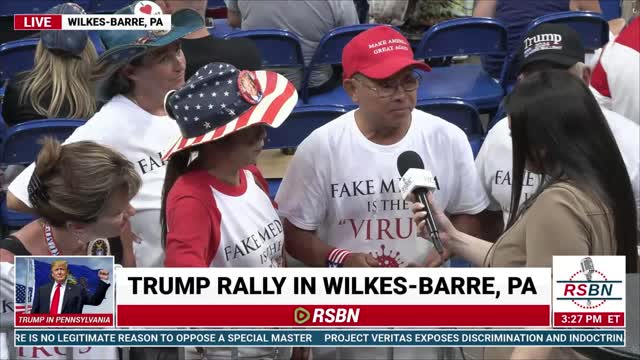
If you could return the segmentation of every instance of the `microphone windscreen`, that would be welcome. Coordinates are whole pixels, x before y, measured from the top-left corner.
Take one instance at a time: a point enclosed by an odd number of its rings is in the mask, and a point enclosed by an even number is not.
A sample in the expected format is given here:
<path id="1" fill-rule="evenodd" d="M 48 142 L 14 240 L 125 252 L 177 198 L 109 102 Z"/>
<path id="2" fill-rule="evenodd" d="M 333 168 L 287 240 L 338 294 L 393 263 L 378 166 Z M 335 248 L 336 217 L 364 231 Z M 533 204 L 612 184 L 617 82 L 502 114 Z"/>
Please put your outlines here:
<path id="1" fill-rule="evenodd" d="M 419 169 L 424 169 L 424 164 L 419 154 L 413 151 L 406 151 L 399 155 L 397 161 L 397 165 L 398 171 L 401 176 L 404 176 L 407 171 L 412 168 Z"/>

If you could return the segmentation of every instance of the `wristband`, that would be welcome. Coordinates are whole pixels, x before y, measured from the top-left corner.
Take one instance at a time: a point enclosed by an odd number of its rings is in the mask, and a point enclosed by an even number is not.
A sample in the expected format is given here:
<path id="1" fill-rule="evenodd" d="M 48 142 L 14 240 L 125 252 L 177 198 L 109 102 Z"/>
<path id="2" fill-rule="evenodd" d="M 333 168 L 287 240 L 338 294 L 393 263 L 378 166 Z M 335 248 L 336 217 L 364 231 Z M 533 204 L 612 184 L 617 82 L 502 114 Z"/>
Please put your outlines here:
<path id="1" fill-rule="evenodd" d="M 348 256 L 352 254 L 350 251 L 343 249 L 339 248 L 335 248 L 328 254 L 327 259 L 327 267 L 342 267 Z"/>

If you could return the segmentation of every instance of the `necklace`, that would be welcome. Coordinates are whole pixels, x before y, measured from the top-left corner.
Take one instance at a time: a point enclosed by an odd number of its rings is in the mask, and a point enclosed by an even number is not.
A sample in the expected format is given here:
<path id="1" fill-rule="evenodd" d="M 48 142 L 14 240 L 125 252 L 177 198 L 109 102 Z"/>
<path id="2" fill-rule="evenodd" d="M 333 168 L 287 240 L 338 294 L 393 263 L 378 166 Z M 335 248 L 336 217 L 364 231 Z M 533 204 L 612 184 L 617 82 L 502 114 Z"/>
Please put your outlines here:
<path id="1" fill-rule="evenodd" d="M 87 249 L 87 255 L 92 256 L 107 256 L 111 255 L 110 246 L 108 239 L 98 238 L 93 240 L 88 244 Z M 43 223 L 43 228 L 44 234 L 49 250 L 50 254 L 54 256 L 59 256 L 62 254 L 58 247 L 54 237 L 52 229 L 50 225 L 46 223 Z"/>
<path id="2" fill-rule="evenodd" d="M 60 250 L 58 248 L 54 238 L 52 230 L 50 225 L 44 222 L 43 226 L 44 234 L 49 250 L 50 254 L 56 256 L 60 256 L 61 254 Z"/>

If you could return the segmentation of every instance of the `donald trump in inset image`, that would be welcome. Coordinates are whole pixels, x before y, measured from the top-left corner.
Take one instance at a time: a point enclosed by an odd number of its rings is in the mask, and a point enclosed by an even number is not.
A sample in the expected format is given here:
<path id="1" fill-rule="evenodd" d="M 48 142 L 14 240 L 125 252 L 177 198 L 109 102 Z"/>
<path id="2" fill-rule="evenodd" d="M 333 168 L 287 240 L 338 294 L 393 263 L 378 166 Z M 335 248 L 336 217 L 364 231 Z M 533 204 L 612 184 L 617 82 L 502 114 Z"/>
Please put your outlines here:
<path id="1" fill-rule="evenodd" d="M 53 281 L 38 288 L 31 313 L 36 314 L 81 314 L 84 305 L 91 305 L 96 306 L 100 305 L 105 298 L 106 293 L 110 285 L 107 281 L 109 280 L 109 272 L 102 268 L 98 273 L 100 280 L 97 288 L 94 294 L 89 294 L 86 288 L 82 286 L 69 277 L 67 260 L 56 260 L 51 263 L 51 276 Z"/>

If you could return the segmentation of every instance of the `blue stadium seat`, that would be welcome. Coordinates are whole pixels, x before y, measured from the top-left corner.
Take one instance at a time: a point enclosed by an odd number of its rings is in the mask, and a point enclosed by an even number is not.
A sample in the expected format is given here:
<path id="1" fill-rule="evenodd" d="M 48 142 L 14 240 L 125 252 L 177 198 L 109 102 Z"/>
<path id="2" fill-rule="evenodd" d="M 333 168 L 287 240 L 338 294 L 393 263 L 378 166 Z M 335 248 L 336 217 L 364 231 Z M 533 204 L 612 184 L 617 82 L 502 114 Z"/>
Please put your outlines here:
<path id="1" fill-rule="evenodd" d="M 544 15 L 537 18 L 532 21 L 523 35 L 524 36 L 538 26 L 546 23 L 565 24 L 571 27 L 580 35 L 586 50 L 594 50 L 603 47 L 609 40 L 609 27 L 607 21 L 599 13 L 580 11 L 567 11 Z M 519 70 L 519 60 L 515 54 L 510 54 L 505 61 L 505 66 L 503 69 L 501 78 L 507 94 L 512 84 L 504 80 L 515 78 L 514 74 Z"/>
<path id="2" fill-rule="evenodd" d="M 213 36 L 218 38 L 222 38 L 227 36 L 232 33 L 240 30 L 239 28 L 235 28 L 231 27 L 226 18 L 224 19 L 213 19 L 213 26 L 209 28 L 209 33 Z"/>
<path id="3" fill-rule="evenodd" d="M 622 15 L 622 0 L 600 0 L 599 2 L 602 11 L 602 15 L 604 19 L 608 21 L 616 18 L 620 18 Z"/>
<path id="4" fill-rule="evenodd" d="M 15 74 L 32 69 L 34 65 L 34 60 L 36 48 L 39 41 L 39 37 L 30 37 L 24 39 L 14 40 L 0 45 L 0 86 L 6 80 L 12 78 Z M 99 56 L 105 49 L 97 34 L 93 31 L 89 31 L 89 38 L 93 42 Z"/>
<path id="5" fill-rule="evenodd" d="M 19 72 L 28 70 L 33 68 L 35 50 L 40 38 L 26 38 L 5 43 L 0 46 L 0 83 L 5 80 L 9 79 Z"/>
<path id="6" fill-rule="evenodd" d="M 544 23 L 556 23 L 565 24 L 571 27 L 580 34 L 584 45 L 587 50 L 594 50 L 602 47 L 609 42 L 609 27 L 607 22 L 602 15 L 594 12 L 574 11 L 568 11 L 544 15 L 533 20 L 528 27 L 527 32 Z"/>
<path id="7" fill-rule="evenodd" d="M 503 104 L 501 104 L 493 118 L 489 121 L 487 128 L 487 132 L 499 121 L 507 116 L 506 112 L 503 106 Z"/>
<path id="8" fill-rule="evenodd" d="M 475 106 L 458 98 L 443 98 L 441 99 L 431 99 L 418 101 L 417 107 L 418 109 L 441 118 L 456 125 L 464 131 L 468 138 L 475 158 L 482 144 L 483 138 L 482 126 L 479 114 Z"/>
<path id="9" fill-rule="evenodd" d="M 3 80 L 0 80 L 0 121 L 0 125 L 6 127 L 6 125 L 2 116 L 3 99 L 4 97 L 5 89 L 3 86 Z M 4 124 L 5 125 L 1 125 L 2 124 Z"/>
<path id="10" fill-rule="evenodd" d="M 54 6 L 66 2 L 72 2 L 76 3 L 88 11 L 91 7 L 91 2 L 96 0 L 76 0 L 72 1 L 68 0 L 4 0 L 0 2 L 0 16 L 11 16 L 15 14 L 32 14 L 43 13 Z M 105 0 L 108 1 L 119 1 L 117 0 Z"/>
<path id="11" fill-rule="evenodd" d="M 291 67 L 299 67 L 304 68 L 304 60 L 301 48 L 300 39 L 293 33 L 286 30 L 276 29 L 259 29 L 255 30 L 236 31 L 228 34 L 224 37 L 225 39 L 236 38 L 247 38 L 253 41 L 262 55 L 262 64 L 264 68 Z"/>
<path id="12" fill-rule="evenodd" d="M 8 129 L 7 125 L 4 120 L 0 117 L 0 159 L 2 156 L 2 145 L 6 136 Z"/>
<path id="13" fill-rule="evenodd" d="M 207 5 L 207 9 L 212 9 L 225 8 L 226 6 L 226 2 L 225 4 L 224 0 L 208 0 Z"/>
<path id="14" fill-rule="evenodd" d="M 423 36 L 421 41 L 416 50 L 415 59 L 423 59 L 465 55 L 484 55 L 491 54 L 506 55 L 507 49 L 507 31 L 503 24 L 494 19 L 486 18 L 469 17 L 444 21 L 431 27 Z M 502 86 L 498 81 L 485 72 L 481 65 L 475 64 L 463 64 L 444 67 L 434 67 L 431 72 L 420 71 L 423 80 L 418 91 L 418 99 L 423 99 L 447 97 L 458 97 L 473 104 L 481 111 L 492 110 L 498 107 L 504 93 Z"/>
<path id="15" fill-rule="evenodd" d="M 2 151 L 0 155 L 0 165 L 4 166 L 11 165 L 21 165 L 25 166 L 35 161 L 38 154 L 41 148 L 39 141 L 46 136 L 51 136 L 63 142 L 76 128 L 84 124 L 85 120 L 55 119 L 45 119 L 26 122 L 12 127 L 8 129 L 2 145 Z M 19 213 L 8 210 L 6 206 L 6 200 L 2 198 L 0 211 L 5 227 L 14 228 L 24 226 L 33 220 L 33 216 L 29 214 Z"/>
<path id="16" fill-rule="evenodd" d="M 277 128 L 267 128 L 267 135 L 264 149 L 271 149 L 295 148 L 313 131 L 349 111 L 346 107 L 335 105 L 302 105 L 296 107 L 289 117 L 287 121 Z M 269 189 L 270 196 L 275 197 L 282 179 L 268 179 Z"/>
<path id="17" fill-rule="evenodd" d="M 90 0 L 90 4 L 88 8 L 85 9 L 87 13 L 95 13 L 108 14 L 113 13 L 122 8 L 131 4 L 133 0 Z"/>
<path id="18" fill-rule="evenodd" d="M 313 131 L 349 111 L 349 109 L 345 107 L 337 105 L 302 105 L 296 107 L 285 122 L 279 128 L 267 128 L 267 138 L 264 149 L 275 149 L 296 147 Z"/>
<path id="19" fill-rule="evenodd" d="M 335 28 L 323 36 L 313 56 L 311 61 L 306 68 L 304 73 L 301 92 L 302 101 L 306 104 L 322 105 L 327 104 L 335 104 L 345 106 L 351 108 L 355 108 L 356 106 L 345 92 L 341 85 L 331 91 L 313 96 L 309 96 L 308 90 L 310 75 L 313 69 L 318 65 L 328 64 L 333 65 L 341 64 L 342 60 L 342 51 L 345 45 L 355 36 L 366 30 L 381 25 L 375 24 L 361 24 Z"/>

